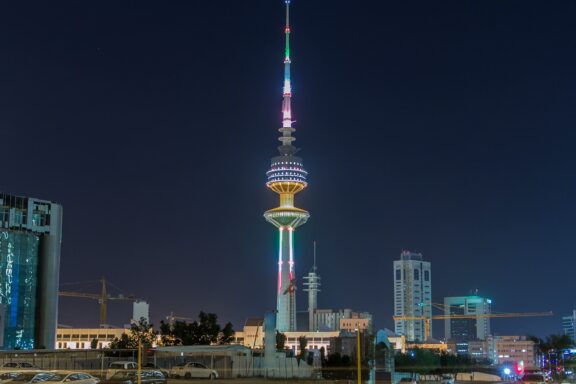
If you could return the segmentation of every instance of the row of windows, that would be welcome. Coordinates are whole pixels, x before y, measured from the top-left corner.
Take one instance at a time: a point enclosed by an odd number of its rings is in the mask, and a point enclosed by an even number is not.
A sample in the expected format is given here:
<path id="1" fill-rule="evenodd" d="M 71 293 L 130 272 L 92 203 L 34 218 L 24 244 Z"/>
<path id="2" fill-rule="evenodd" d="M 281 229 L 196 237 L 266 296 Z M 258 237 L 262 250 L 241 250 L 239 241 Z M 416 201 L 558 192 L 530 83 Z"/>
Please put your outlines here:
<path id="1" fill-rule="evenodd" d="M 401 269 L 396 269 L 395 272 L 395 277 L 397 281 L 400 280 L 405 280 L 406 278 L 406 271 Z M 424 281 L 429 282 L 430 280 L 430 271 L 425 269 L 424 274 Z M 420 270 L 416 269 L 413 270 L 414 276 L 414 280 L 420 280 Z"/>
<path id="2" fill-rule="evenodd" d="M 117 335 L 109 334 L 89 334 L 91 335 L 85 334 L 57 334 L 57 340 L 65 340 L 63 339 L 71 340 L 69 339 L 77 340 L 81 340 L 79 339 L 86 340 L 100 339 L 113 340 L 116 336 Z"/>
<path id="3" fill-rule="evenodd" d="M 57 344 L 57 348 L 60 349 L 90 349 L 91 347 L 91 343 L 89 342 L 75 342 L 71 343 L 63 342 L 58 342 Z M 98 344 L 98 348 L 103 348 L 104 344 L 101 342 L 99 343 Z"/>

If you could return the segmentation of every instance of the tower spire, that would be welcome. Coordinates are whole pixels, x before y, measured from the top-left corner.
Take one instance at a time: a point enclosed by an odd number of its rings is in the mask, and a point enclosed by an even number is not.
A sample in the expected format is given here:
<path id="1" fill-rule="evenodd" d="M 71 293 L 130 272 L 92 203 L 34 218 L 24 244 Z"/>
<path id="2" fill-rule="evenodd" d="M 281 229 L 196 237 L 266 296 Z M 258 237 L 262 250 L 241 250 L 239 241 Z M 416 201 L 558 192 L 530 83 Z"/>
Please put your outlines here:
<path id="1" fill-rule="evenodd" d="M 290 36 L 291 32 L 290 23 L 290 0 L 285 0 L 286 8 L 285 42 L 284 73 L 283 99 L 282 110 L 282 127 L 278 130 L 283 134 L 279 137 L 279 141 L 283 144 L 278 148 L 281 155 L 291 155 L 296 154 L 297 150 L 291 143 L 296 140 L 292 135 L 295 130 L 292 126 L 291 101 L 292 92 L 290 66 L 291 62 L 290 53 Z"/>

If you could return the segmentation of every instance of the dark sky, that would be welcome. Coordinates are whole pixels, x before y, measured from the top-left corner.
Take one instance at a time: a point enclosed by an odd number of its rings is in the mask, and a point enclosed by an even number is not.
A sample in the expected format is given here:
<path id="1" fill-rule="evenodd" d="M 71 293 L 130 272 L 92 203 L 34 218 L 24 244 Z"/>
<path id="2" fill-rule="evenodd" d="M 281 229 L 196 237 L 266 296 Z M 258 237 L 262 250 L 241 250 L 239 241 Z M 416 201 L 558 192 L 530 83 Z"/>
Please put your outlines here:
<path id="1" fill-rule="evenodd" d="M 474 289 L 494 299 L 493 311 L 554 311 L 555 317 L 492 321 L 496 334 L 533 333 L 543 335 L 561 331 L 560 316 L 570 312 L 575 302 L 573 282 L 576 265 L 576 181 L 574 177 L 576 133 L 576 2 L 488 1 L 361 1 L 293 0 L 293 76 L 296 135 L 309 175 L 309 188 L 296 199 L 313 217 L 297 234 L 297 275 L 302 276 L 312 265 L 312 240 L 318 241 L 318 267 L 324 283 L 319 306 L 326 308 L 350 307 L 374 313 L 377 327 L 392 327 L 392 263 L 404 248 L 422 252 L 433 268 L 433 301 L 441 302 L 444 296 L 469 294 Z M 104 276 L 125 291 L 149 300 L 155 324 L 172 310 L 182 316 L 195 316 L 200 310 L 211 311 L 240 328 L 245 318 L 259 315 L 275 306 L 276 232 L 261 216 L 278 201 L 265 187 L 265 173 L 276 150 L 281 108 L 283 4 L 280 0 L 225 1 L 137 1 L 3 2 L 0 6 L 0 135 L 2 166 L 1 191 L 59 201 L 65 207 L 61 283 L 95 280 Z M 97 325 L 97 303 L 78 299 L 61 300 L 61 324 Z M 130 304 L 111 304 L 111 322 L 122 325 L 130 318 Z M 298 306 L 304 310 L 307 304 L 301 291 Z"/>

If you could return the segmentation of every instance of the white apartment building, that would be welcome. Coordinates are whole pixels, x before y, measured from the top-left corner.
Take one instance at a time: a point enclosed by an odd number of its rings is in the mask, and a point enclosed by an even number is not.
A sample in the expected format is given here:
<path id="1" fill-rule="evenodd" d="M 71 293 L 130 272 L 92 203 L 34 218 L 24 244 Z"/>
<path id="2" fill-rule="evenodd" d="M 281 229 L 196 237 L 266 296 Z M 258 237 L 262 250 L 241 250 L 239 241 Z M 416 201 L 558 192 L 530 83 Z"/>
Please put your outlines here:
<path id="1" fill-rule="evenodd" d="M 398 316 L 431 318 L 432 314 L 432 294 L 431 263 L 423 260 L 422 254 L 406 251 L 402 251 L 400 260 L 394 261 L 394 315 Z M 395 333 L 406 337 L 407 342 L 420 342 L 425 341 L 425 328 L 423 320 L 395 320 Z M 432 335 L 432 325 L 430 320 L 430 338 Z"/>

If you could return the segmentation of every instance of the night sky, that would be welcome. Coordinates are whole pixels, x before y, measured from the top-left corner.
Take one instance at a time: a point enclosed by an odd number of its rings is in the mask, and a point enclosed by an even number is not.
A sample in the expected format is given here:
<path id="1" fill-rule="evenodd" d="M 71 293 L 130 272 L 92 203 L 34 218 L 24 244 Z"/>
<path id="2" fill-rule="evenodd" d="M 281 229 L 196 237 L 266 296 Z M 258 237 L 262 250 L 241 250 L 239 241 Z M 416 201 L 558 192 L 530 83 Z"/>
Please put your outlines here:
<path id="1" fill-rule="evenodd" d="M 312 265 L 312 240 L 318 243 L 318 267 L 324 283 L 318 300 L 321 308 L 351 308 L 373 312 L 377 327 L 392 327 L 392 263 L 404 248 L 422 253 L 433 265 L 433 302 L 476 291 L 493 299 L 493 312 L 554 311 L 555 317 L 492 320 L 495 334 L 546 334 L 562 332 L 560 316 L 568 314 L 575 304 L 573 281 L 576 268 L 576 181 L 574 177 L 576 133 L 576 3 L 516 1 L 360 1 L 294 0 L 292 10 L 293 109 L 297 141 L 309 175 L 309 188 L 297 196 L 297 205 L 310 211 L 312 219 L 296 233 L 296 275 L 305 275 Z M 214 312 L 240 329 L 246 317 L 260 316 L 275 305 L 277 256 L 274 228 L 261 217 L 264 211 L 278 204 L 276 195 L 265 188 L 265 173 L 278 144 L 283 70 L 283 2 L 279 0 L 228 1 L 21 1 L 0 3 L 0 95 L 1 191 L 57 201 L 65 206 L 61 283 L 92 281 L 105 276 L 125 293 L 149 300 L 154 324 L 172 311 L 181 316 L 196 316 L 200 310 Z M 59 323 L 78 326 L 97 326 L 97 302 L 62 298 Z M 109 307 L 111 323 L 122 325 L 130 320 L 131 305 L 117 302 Z M 68 290 L 97 290 L 96 285 L 63 285 Z M 297 306 L 303 311 L 308 305 L 300 289 Z M 442 336 L 444 325 L 435 322 L 435 336 Z"/>

